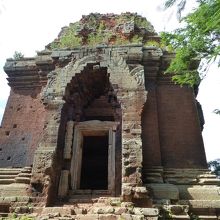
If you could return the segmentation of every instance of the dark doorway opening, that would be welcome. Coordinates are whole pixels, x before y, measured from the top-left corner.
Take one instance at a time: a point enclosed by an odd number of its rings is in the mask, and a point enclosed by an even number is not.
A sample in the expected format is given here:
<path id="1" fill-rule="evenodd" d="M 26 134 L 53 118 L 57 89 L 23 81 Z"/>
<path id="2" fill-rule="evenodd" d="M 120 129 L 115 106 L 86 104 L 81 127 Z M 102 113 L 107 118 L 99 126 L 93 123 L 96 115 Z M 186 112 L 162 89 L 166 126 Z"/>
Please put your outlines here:
<path id="1" fill-rule="evenodd" d="M 83 146 L 82 161 L 81 174 L 80 189 L 104 190 L 108 190 L 108 136 L 106 135 L 104 136 L 84 136 L 83 139 Z"/>

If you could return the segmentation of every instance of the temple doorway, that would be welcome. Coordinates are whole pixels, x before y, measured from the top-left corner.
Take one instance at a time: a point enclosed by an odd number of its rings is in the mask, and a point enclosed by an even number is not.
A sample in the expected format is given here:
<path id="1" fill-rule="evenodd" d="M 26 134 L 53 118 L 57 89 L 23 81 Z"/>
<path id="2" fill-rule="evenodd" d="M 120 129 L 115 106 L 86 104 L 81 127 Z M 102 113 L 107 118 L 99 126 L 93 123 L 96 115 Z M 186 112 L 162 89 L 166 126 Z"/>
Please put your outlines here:
<path id="1" fill-rule="evenodd" d="M 81 193 L 98 194 L 102 193 L 106 195 L 115 195 L 116 177 L 116 166 L 115 161 L 116 141 L 116 133 L 119 122 L 107 121 L 92 120 L 90 121 L 78 122 L 74 127 L 73 147 L 71 165 L 70 174 L 71 172 L 71 187 L 73 192 L 78 193 L 81 191 Z"/>
<path id="2" fill-rule="evenodd" d="M 66 127 L 63 154 L 63 168 L 61 171 L 58 193 L 60 197 L 79 195 L 100 195 L 111 196 L 120 195 L 121 187 L 121 105 L 117 99 L 118 84 L 110 84 L 109 78 L 109 74 L 106 67 L 100 67 L 99 63 L 94 64 L 90 63 L 80 73 L 75 75 L 68 84 L 66 88 L 64 100 L 66 101 L 63 116 L 66 121 Z M 65 183 L 65 189 L 63 186 Z"/>
<path id="3" fill-rule="evenodd" d="M 80 184 L 80 189 L 102 190 L 107 190 L 108 188 L 108 138 L 107 134 L 102 136 L 83 136 L 82 157 L 81 177 Z"/>

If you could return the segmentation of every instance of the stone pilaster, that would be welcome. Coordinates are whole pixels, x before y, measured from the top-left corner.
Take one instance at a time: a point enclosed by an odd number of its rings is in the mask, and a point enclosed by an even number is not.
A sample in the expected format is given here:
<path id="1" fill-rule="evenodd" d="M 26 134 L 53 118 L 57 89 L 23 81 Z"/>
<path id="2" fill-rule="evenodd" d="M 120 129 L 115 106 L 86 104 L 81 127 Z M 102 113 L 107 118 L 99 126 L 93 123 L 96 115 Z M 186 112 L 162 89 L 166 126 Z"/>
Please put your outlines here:
<path id="1" fill-rule="evenodd" d="M 71 150 L 73 139 L 73 134 L 74 122 L 72 121 L 68 121 L 66 127 L 65 143 L 64 150 L 64 156 L 63 154 L 64 159 L 71 159 Z"/>
<path id="2" fill-rule="evenodd" d="M 63 100 L 51 100 L 51 102 L 47 102 L 47 116 L 45 124 L 44 136 L 39 144 L 38 148 L 35 152 L 34 157 L 33 168 L 31 180 L 31 184 L 36 188 L 40 189 L 40 192 L 42 196 L 48 195 L 52 185 L 55 181 L 57 175 L 54 168 L 56 160 L 56 155 L 58 136 L 58 132 L 60 124 L 61 114 L 61 109 L 63 105 Z"/>
<path id="3" fill-rule="evenodd" d="M 59 184 L 58 192 L 58 196 L 61 197 L 65 197 L 67 195 L 69 187 L 68 183 L 69 171 L 70 170 L 62 170 L 61 173 Z"/>
<path id="4" fill-rule="evenodd" d="M 135 199 L 142 198 L 146 198 L 147 193 L 146 189 L 142 185 L 142 164 L 143 160 L 142 151 L 142 144 L 141 135 L 142 131 L 141 126 L 141 119 L 142 109 L 144 104 L 146 100 L 146 90 L 133 91 L 135 90 L 123 90 L 121 96 L 126 98 L 121 99 L 122 105 L 122 139 L 122 195 L 125 201 L 130 201 L 134 198 Z"/>

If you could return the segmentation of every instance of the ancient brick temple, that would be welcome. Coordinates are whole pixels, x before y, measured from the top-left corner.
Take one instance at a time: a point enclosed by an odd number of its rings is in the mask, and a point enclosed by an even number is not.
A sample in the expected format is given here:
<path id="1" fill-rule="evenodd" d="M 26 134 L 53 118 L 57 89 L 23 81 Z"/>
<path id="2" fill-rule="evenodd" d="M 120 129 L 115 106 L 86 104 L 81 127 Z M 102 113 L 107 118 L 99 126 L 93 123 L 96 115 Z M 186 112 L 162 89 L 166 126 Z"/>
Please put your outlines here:
<path id="1" fill-rule="evenodd" d="M 4 69 L 8 76 L 8 81 L 11 91 L 5 111 L 0 132 L 0 209 L 1 215 L 13 212 L 58 219 L 64 216 L 68 219 L 177 219 L 220 219 L 220 195 L 219 180 L 208 170 L 201 132 L 201 111 L 195 97 L 195 90 L 187 86 L 180 87 L 172 82 L 171 75 L 164 73 L 175 54 L 171 53 L 160 47 L 160 39 L 147 20 L 136 14 L 126 13 L 121 15 L 107 14 L 92 14 L 83 17 L 80 21 L 62 29 L 57 39 L 32 58 L 7 59 Z"/>

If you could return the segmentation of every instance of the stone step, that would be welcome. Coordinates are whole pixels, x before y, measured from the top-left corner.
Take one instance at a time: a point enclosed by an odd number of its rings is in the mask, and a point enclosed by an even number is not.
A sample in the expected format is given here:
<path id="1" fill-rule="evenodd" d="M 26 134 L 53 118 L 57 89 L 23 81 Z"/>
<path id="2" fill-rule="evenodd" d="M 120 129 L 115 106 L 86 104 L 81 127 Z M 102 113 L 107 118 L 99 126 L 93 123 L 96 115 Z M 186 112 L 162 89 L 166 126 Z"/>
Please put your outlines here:
<path id="1" fill-rule="evenodd" d="M 202 174 L 197 177 L 199 178 L 216 178 L 216 175 L 214 174 Z"/>
<path id="2" fill-rule="evenodd" d="M 220 179 L 214 178 L 215 179 L 209 178 L 200 178 L 199 180 L 199 184 L 208 185 L 220 185 Z"/>
<path id="3" fill-rule="evenodd" d="M 0 168 L 0 172 L 5 171 L 10 171 L 8 172 L 13 171 L 20 172 L 22 169 L 23 168 Z"/>
<path id="4" fill-rule="evenodd" d="M 19 172 L 18 177 L 22 177 L 31 178 L 32 174 L 30 173 L 20 173 Z"/>
<path id="5" fill-rule="evenodd" d="M 81 208 L 65 207 L 45 207 L 43 208 L 33 208 L 33 213 L 31 214 L 32 213 L 27 214 L 27 218 L 29 216 L 36 216 L 38 220 L 39 219 L 53 219 L 66 220 L 70 219 L 81 220 L 94 220 L 103 219 L 107 220 L 128 219 L 146 219 L 157 220 L 158 218 L 158 213 L 153 208 L 151 212 L 147 213 L 137 214 L 139 213 L 130 213 L 125 210 L 120 213 L 115 213 L 117 212 L 113 211 L 110 214 L 111 211 L 107 206 L 105 210 L 97 209 L 95 213 L 89 212 L 87 212 L 87 210 Z M 218 218 L 217 216 L 213 215 L 200 215 L 192 217 L 191 218 L 187 215 L 173 215 L 169 217 L 166 217 L 166 220 L 188 220 L 192 219 L 209 220 L 217 220 Z M 0 217 L 12 217 L 11 214 L 5 213 L 1 212 L 3 213 L 0 213 Z M 16 216 L 19 217 L 23 217 L 20 213 Z"/>
<path id="6" fill-rule="evenodd" d="M 71 195 L 70 197 L 69 195 L 69 200 L 73 201 L 78 200 L 85 201 L 83 200 L 87 201 L 92 202 L 94 201 L 98 201 L 98 197 L 89 196 L 79 195 Z"/>
<path id="7" fill-rule="evenodd" d="M 186 172 L 190 171 L 191 172 L 210 172 L 210 170 L 208 169 L 204 169 L 190 168 L 165 168 L 164 171 L 166 172 L 170 172 L 170 171 L 174 172 L 179 171 Z"/>
<path id="8" fill-rule="evenodd" d="M 210 200 L 180 200 L 177 202 L 181 205 L 188 205 L 193 209 L 214 209 L 212 208 L 220 209 L 220 198 L 219 200 L 215 200 L 214 199 Z"/>
<path id="9" fill-rule="evenodd" d="M 0 175 L 0 179 L 13 179 L 18 176 L 16 175 Z"/>
<path id="10" fill-rule="evenodd" d="M 70 190 L 68 193 L 68 195 L 73 196 L 79 195 L 85 197 L 109 197 L 108 192 L 107 190 L 100 190 L 96 191 L 92 190 Z"/>
<path id="11" fill-rule="evenodd" d="M 0 212 L 0 217 L 8 217 L 8 213 Z"/>
<path id="12" fill-rule="evenodd" d="M 0 197 L 0 202 L 1 202 L 5 200 L 6 200 L 11 202 L 16 201 L 17 204 L 28 204 L 26 203 L 32 202 L 31 197 L 27 196 L 13 196 L 9 197 Z"/>
<path id="13" fill-rule="evenodd" d="M 197 216 L 199 220 L 217 220 L 220 219 L 216 216 L 211 215 L 213 216 L 211 216 L 203 215 L 199 215 Z"/>
<path id="14" fill-rule="evenodd" d="M 148 172 L 150 173 L 146 173 L 145 176 L 148 177 L 161 177 L 161 174 L 156 172 Z"/>
<path id="15" fill-rule="evenodd" d="M 30 178 L 24 177 L 16 177 L 15 180 L 16 183 L 22 183 L 29 184 L 30 182 Z"/>
<path id="16" fill-rule="evenodd" d="M 79 208 L 81 207 L 75 208 L 74 208 L 71 210 L 71 214 L 74 215 L 83 214 L 83 215 L 87 214 L 90 208 L 89 206 L 87 207 L 83 207 Z"/>
<path id="17" fill-rule="evenodd" d="M 198 180 L 195 178 L 190 178 L 184 177 L 180 178 L 172 177 L 168 178 L 166 177 L 165 176 L 164 181 L 175 185 L 193 185 L 191 184 L 195 185 L 198 184 Z"/>
<path id="18" fill-rule="evenodd" d="M 70 198 L 68 201 L 68 203 L 76 203 L 74 204 L 79 203 L 89 203 L 93 204 L 93 203 L 97 202 L 98 199 L 93 198 L 95 199 L 87 198 Z"/>
<path id="19" fill-rule="evenodd" d="M 9 184 L 16 182 L 15 181 L 15 179 L 0 179 L 0 185 Z"/>
<path id="20" fill-rule="evenodd" d="M 108 197 L 90 198 L 75 196 L 77 197 L 70 197 L 68 201 L 69 202 L 61 202 L 56 204 L 57 206 L 70 207 L 84 208 L 84 209 L 92 206 L 97 207 L 111 206 L 115 207 L 119 207 L 121 204 L 121 199 L 118 197 L 112 197 L 114 198 Z"/>
<path id="21" fill-rule="evenodd" d="M 25 173 L 29 174 L 33 171 L 31 170 L 23 170 L 19 173 Z"/>
<path id="22" fill-rule="evenodd" d="M 94 203 L 74 203 L 70 204 L 72 203 L 68 204 L 66 203 L 61 207 L 71 209 L 72 211 L 72 213 L 81 214 L 89 213 L 87 212 L 96 204 Z"/>
<path id="23" fill-rule="evenodd" d="M 30 202 L 33 204 L 44 204 L 45 206 L 45 201 L 48 199 L 45 197 L 30 197 Z"/>
<path id="24" fill-rule="evenodd" d="M 59 213 L 59 215 L 75 215 L 72 207 L 46 207 L 42 209 L 41 214 L 43 215 L 47 215 L 53 213 Z"/>
<path id="25" fill-rule="evenodd" d="M 173 170 L 168 171 L 166 170 L 162 173 L 166 176 L 179 176 L 177 175 L 182 176 L 198 176 L 204 174 L 209 174 L 209 172 L 201 171 L 195 171 L 191 170 L 193 171 L 187 170 L 183 170 L 179 169 L 181 170 L 177 170 L 171 171 Z"/>
<path id="26" fill-rule="evenodd" d="M 33 206 L 33 213 L 39 214 L 43 212 L 41 211 L 43 211 L 44 207 L 37 207 Z"/>
<path id="27" fill-rule="evenodd" d="M 198 175 L 196 174 L 192 174 L 182 173 L 184 174 L 178 173 L 174 173 L 176 174 L 164 174 L 164 177 L 167 178 L 197 178 Z"/>
<path id="28" fill-rule="evenodd" d="M 83 208 L 70 206 L 60 207 L 45 207 L 39 210 L 35 208 L 32 209 L 37 212 L 33 213 L 34 214 L 38 214 L 38 217 L 46 217 L 46 216 L 50 219 L 57 219 L 54 217 L 63 217 L 61 218 L 57 218 L 62 220 L 64 216 L 66 220 L 67 218 L 78 219 L 92 220 L 95 219 L 111 220 L 128 219 L 146 219 L 157 220 L 158 218 L 158 213 L 159 215 L 158 209 L 152 208 L 137 208 L 131 209 L 123 207 L 114 207 L 110 206 L 98 207 L 93 205 L 92 207 Z M 150 218 L 145 218 L 145 217 L 149 217 Z"/>
<path id="29" fill-rule="evenodd" d="M 82 196 L 87 195 L 92 195 L 92 193 L 93 191 L 89 189 L 87 190 L 71 190 L 69 191 L 69 195 L 84 195 Z"/>
<path id="30" fill-rule="evenodd" d="M 156 169 L 151 168 L 153 169 L 146 168 L 144 169 L 143 167 L 143 173 L 152 173 L 150 172 L 155 173 L 163 173 L 163 169 L 159 168 L 154 168 Z"/>
<path id="31" fill-rule="evenodd" d="M 8 171 L 9 170 L 2 170 L 1 172 L 0 170 L 0 175 L 17 175 L 21 172 L 20 171 L 16 171 L 12 170 Z"/>
<path id="32" fill-rule="evenodd" d="M 18 206 L 17 203 L 15 207 L 11 207 L 10 212 L 20 214 L 28 214 L 33 213 L 33 209 L 31 205 L 27 204 L 29 205 L 25 204 L 21 206 Z"/>
<path id="33" fill-rule="evenodd" d="M 24 170 L 31 171 L 32 169 L 32 167 L 26 166 L 28 167 L 23 167 L 22 170 Z"/>
<path id="34" fill-rule="evenodd" d="M 145 177 L 144 179 L 144 183 L 164 183 L 162 178 L 160 177 Z"/>
<path id="35" fill-rule="evenodd" d="M 185 215 L 172 215 L 170 219 L 171 220 L 190 220 L 190 217 Z"/>

